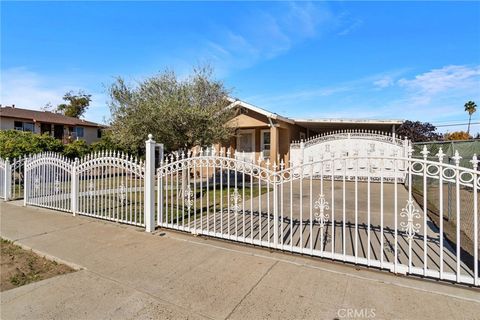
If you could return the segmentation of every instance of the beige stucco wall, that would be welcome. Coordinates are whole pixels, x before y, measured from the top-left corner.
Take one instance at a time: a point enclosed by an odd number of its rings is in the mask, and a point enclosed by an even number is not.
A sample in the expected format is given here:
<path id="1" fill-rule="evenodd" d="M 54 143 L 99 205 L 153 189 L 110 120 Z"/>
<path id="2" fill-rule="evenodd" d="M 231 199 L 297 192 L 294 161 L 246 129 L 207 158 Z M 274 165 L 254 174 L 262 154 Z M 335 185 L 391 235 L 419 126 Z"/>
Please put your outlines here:
<path id="1" fill-rule="evenodd" d="M 14 121 L 16 120 L 9 118 L 4 118 L 0 117 L 0 130 L 10 130 L 14 129 Z"/>
<path id="2" fill-rule="evenodd" d="M 98 128 L 92 127 L 84 127 L 84 135 L 83 140 L 84 140 L 88 143 L 86 144 L 90 144 L 92 143 L 100 140 L 100 138 L 97 138 L 97 132 Z"/>
<path id="3" fill-rule="evenodd" d="M 271 130 L 271 143 L 274 143 L 270 122 L 267 117 L 248 109 L 248 113 L 239 114 L 228 123 L 238 129 L 250 129 L 254 130 L 255 152 L 255 159 L 257 160 L 261 155 L 261 134 L 262 130 Z M 270 162 L 278 162 L 279 159 L 288 164 L 290 157 L 290 143 L 294 140 L 300 140 L 300 132 L 302 132 L 306 135 L 307 131 L 305 128 L 280 120 L 271 120 L 276 125 L 278 137 L 278 156 L 271 155 Z M 231 151 L 235 150 L 236 146 L 236 138 L 232 138 L 229 145 Z M 275 148 L 271 145 L 271 152 Z"/>
<path id="4" fill-rule="evenodd" d="M 84 127 L 84 137 L 78 139 L 85 140 L 88 145 L 101 139 L 97 137 L 97 133 L 98 127 Z M 14 121 L 32 122 L 24 119 L 20 119 L 0 117 L 0 130 L 14 130 Z M 34 133 L 40 134 L 41 130 L 41 122 L 34 122 Z M 64 134 L 66 135 L 68 131 L 68 126 L 64 126 Z M 53 135 L 53 130 L 52 133 Z"/>

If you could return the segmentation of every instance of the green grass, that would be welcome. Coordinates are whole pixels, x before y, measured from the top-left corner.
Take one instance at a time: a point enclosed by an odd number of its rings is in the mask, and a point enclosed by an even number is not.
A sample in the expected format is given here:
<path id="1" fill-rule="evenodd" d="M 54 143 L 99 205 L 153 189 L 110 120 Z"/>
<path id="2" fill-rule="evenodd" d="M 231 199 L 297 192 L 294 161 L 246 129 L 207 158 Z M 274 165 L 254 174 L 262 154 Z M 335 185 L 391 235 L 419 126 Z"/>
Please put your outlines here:
<path id="1" fill-rule="evenodd" d="M 227 207 L 228 202 L 233 193 L 235 188 L 231 187 L 230 189 L 216 190 L 203 188 L 201 193 L 197 188 L 196 195 L 189 212 L 186 203 L 185 206 L 180 193 L 178 199 L 178 210 L 177 207 L 177 191 L 168 191 L 168 222 L 171 223 L 172 196 L 173 194 L 173 223 L 179 223 L 187 219 L 190 213 L 190 219 L 199 218 L 208 214 L 214 213 L 214 208 L 217 212 L 220 208 L 220 205 L 223 201 L 223 210 Z M 239 202 L 241 206 L 244 198 L 246 204 L 252 196 L 254 198 L 267 192 L 269 188 L 263 187 L 261 189 L 257 186 L 253 186 L 252 188 L 246 186 L 245 188 L 238 188 L 241 198 Z M 164 215 L 167 208 L 164 205 L 163 209 Z M 165 194 L 164 190 L 164 204 L 166 203 Z M 203 195 L 203 200 L 202 202 L 201 195 Z M 207 205 L 207 198 L 208 200 L 208 208 Z"/>

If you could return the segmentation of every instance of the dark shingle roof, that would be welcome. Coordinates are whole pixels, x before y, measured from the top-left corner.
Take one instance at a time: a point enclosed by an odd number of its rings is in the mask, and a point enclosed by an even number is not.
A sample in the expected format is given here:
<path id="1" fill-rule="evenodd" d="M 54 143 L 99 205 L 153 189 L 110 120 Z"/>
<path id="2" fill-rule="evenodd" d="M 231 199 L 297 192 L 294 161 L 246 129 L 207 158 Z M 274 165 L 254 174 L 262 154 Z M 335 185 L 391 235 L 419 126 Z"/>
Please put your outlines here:
<path id="1" fill-rule="evenodd" d="M 104 125 L 89 121 L 72 117 L 65 116 L 61 114 L 47 111 L 40 111 L 7 106 L 5 107 L 0 107 L 0 117 L 12 118 L 21 119 L 27 120 L 35 122 L 40 122 L 56 124 L 61 124 L 75 126 L 83 126 L 100 127 L 104 127 Z"/>

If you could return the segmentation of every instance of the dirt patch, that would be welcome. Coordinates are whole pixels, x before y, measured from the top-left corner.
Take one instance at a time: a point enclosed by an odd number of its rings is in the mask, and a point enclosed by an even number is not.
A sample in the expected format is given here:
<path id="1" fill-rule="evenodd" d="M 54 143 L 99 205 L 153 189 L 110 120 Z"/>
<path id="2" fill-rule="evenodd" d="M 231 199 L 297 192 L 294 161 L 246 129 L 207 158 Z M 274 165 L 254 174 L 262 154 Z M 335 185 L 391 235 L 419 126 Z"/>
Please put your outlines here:
<path id="1" fill-rule="evenodd" d="M 0 238 L 1 257 L 0 274 L 0 291 L 4 291 L 30 283 L 53 277 L 58 275 L 76 271 L 65 265 L 59 264 L 53 261 L 48 260 L 28 250 L 25 250 L 9 241 Z"/>

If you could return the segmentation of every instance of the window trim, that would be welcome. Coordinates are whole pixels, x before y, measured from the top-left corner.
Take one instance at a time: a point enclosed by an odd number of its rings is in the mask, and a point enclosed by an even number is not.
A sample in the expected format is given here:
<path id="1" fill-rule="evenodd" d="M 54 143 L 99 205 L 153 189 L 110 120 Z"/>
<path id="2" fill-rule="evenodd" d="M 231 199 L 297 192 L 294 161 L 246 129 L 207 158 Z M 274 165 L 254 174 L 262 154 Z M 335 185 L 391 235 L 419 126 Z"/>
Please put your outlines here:
<path id="1" fill-rule="evenodd" d="M 236 145 L 236 149 L 239 153 L 240 152 L 239 149 L 240 142 L 239 144 L 240 139 L 240 135 L 245 134 L 251 134 L 252 136 L 252 140 L 251 145 L 252 149 L 252 153 L 255 153 L 255 130 L 253 129 L 240 129 L 237 132 Z"/>
<path id="2" fill-rule="evenodd" d="M 85 136 L 85 127 L 79 126 L 75 126 L 75 134 L 76 138 L 84 138 Z M 82 129 L 82 134 L 81 136 L 79 135 L 77 130 L 79 129 Z"/>
<path id="3" fill-rule="evenodd" d="M 270 129 L 262 129 L 260 132 L 260 144 L 261 148 L 260 151 L 263 158 L 265 159 L 267 156 L 265 156 L 264 152 L 266 149 L 265 150 L 264 135 L 265 133 L 269 133 L 270 135 L 270 139 L 272 139 L 271 138 L 271 134 Z M 268 151 L 271 152 L 271 140 L 269 144 L 269 148 Z M 268 157 L 271 155 L 269 154 L 268 156 Z"/>

